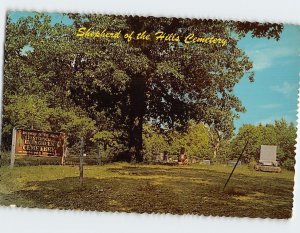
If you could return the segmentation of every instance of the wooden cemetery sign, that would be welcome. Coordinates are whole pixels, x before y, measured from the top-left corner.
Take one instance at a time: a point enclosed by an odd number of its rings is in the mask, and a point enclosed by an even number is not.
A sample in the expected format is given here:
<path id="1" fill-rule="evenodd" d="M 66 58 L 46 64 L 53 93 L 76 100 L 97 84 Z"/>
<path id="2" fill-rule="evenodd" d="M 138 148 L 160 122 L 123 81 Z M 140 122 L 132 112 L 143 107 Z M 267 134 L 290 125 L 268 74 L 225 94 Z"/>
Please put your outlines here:
<path id="1" fill-rule="evenodd" d="M 11 160 L 11 166 L 13 166 L 16 155 L 23 156 L 47 157 L 53 156 L 58 157 L 64 157 L 65 139 L 65 133 L 49 132 L 35 130 L 23 129 L 18 129 L 14 128 L 13 131 L 12 141 Z"/>

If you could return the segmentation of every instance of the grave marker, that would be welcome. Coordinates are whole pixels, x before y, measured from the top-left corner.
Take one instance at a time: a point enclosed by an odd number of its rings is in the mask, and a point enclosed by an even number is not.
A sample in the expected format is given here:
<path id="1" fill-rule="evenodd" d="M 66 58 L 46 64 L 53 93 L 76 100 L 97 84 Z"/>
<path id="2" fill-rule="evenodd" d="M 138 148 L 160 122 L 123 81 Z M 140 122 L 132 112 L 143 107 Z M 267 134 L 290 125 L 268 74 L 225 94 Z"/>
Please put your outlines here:
<path id="1" fill-rule="evenodd" d="M 276 159 L 277 155 L 277 146 L 273 145 L 261 145 L 260 155 L 260 159 L 259 161 L 262 165 L 271 166 L 275 165 L 276 167 L 278 164 L 278 163 Z"/>
<path id="2" fill-rule="evenodd" d="M 277 146 L 273 145 L 261 145 L 260 155 L 260 159 L 258 164 L 254 167 L 257 171 L 274 172 L 281 172 L 281 168 L 280 168 L 277 160 Z"/>

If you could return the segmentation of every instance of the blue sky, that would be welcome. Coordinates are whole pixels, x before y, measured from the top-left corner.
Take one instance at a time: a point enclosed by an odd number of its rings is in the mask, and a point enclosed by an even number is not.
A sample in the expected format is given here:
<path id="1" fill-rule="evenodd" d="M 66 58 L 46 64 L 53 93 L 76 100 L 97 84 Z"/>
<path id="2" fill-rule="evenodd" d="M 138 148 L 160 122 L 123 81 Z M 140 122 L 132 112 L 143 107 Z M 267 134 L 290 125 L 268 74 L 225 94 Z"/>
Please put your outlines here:
<path id="1" fill-rule="evenodd" d="M 235 121 L 235 127 L 238 128 L 242 125 L 249 123 L 253 124 L 264 123 L 270 123 L 277 119 L 284 118 L 288 121 L 296 123 L 297 117 L 297 100 L 299 83 L 300 61 L 300 26 L 290 25 L 285 25 L 280 40 L 260 38 L 260 39 L 247 36 L 238 42 L 239 47 L 243 49 L 253 62 L 255 75 L 255 82 L 250 83 L 245 76 L 235 87 L 234 92 L 240 99 L 247 110 L 246 113 L 240 113 L 240 119 Z"/>
<path id="2" fill-rule="evenodd" d="M 261 124 L 271 123 L 275 120 L 283 118 L 290 122 L 296 123 L 297 117 L 297 99 L 299 83 L 300 61 L 300 26 L 290 25 L 285 25 L 280 40 L 261 38 L 253 38 L 249 35 L 239 41 L 238 46 L 243 49 L 253 62 L 255 75 L 255 82 L 250 83 L 245 76 L 234 88 L 234 92 L 239 98 L 246 109 L 246 113 L 241 113 L 239 119 L 235 121 L 236 130 L 244 124 Z M 68 24 L 72 22 L 66 17 L 59 13 L 51 13 L 53 23 L 60 22 Z M 10 12 L 10 17 L 15 21 L 21 17 L 32 16 L 32 12 Z"/>

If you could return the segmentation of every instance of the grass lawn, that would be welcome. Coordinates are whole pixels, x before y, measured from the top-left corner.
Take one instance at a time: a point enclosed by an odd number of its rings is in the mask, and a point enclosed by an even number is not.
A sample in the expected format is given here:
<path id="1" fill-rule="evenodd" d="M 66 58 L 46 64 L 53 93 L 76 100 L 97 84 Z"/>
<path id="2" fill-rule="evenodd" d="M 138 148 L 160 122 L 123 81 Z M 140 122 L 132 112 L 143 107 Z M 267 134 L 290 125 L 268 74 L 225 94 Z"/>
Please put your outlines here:
<path id="1" fill-rule="evenodd" d="M 136 165 L 123 163 L 98 166 L 84 166 L 84 188 L 80 189 L 78 176 L 79 172 L 78 166 L 60 166 L 56 165 L 42 166 L 32 166 L 16 167 L 12 169 L 5 167 L 0 167 L 0 205 L 8 205 L 13 204 L 23 207 L 51 208 L 85 210 L 158 213 L 187 214 L 251 217 L 287 218 L 291 217 L 293 201 L 294 172 L 284 170 L 280 173 L 271 173 L 257 172 L 245 165 L 237 168 L 225 191 L 221 191 L 232 168 L 224 165 L 200 165 L 178 166 L 156 165 Z"/>

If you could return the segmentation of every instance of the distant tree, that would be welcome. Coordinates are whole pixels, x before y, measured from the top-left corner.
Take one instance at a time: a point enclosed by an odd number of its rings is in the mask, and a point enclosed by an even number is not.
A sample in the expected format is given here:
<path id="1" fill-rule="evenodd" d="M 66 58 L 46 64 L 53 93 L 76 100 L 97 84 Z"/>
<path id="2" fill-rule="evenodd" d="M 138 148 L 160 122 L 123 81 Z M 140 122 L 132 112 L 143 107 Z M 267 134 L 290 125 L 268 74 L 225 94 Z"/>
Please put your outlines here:
<path id="1" fill-rule="evenodd" d="M 177 133 L 177 136 L 171 145 L 171 147 L 176 154 L 178 154 L 181 147 L 185 147 L 188 157 L 192 158 L 192 157 L 200 159 L 212 159 L 213 155 L 213 149 L 211 145 L 210 140 L 209 129 L 202 123 L 189 122 L 188 126 L 187 131 L 181 134 L 182 133 Z"/>
<path id="2" fill-rule="evenodd" d="M 233 135 L 233 131 L 234 127 L 233 123 L 234 119 L 238 118 L 238 116 L 231 113 L 230 111 L 226 110 L 209 109 L 207 115 L 208 119 L 205 120 L 206 124 L 208 124 L 209 128 L 210 128 L 209 132 L 211 145 L 213 148 L 213 155 L 212 159 L 215 160 L 219 160 L 218 156 L 222 156 L 222 154 L 218 151 L 225 149 L 220 147 L 226 145 L 226 141 L 230 140 Z"/>
<path id="3" fill-rule="evenodd" d="M 189 158 L 207 159 L 212 159 L 213 155 L 213 148 L 211 145 L 209 128 L 202 123 L 196 123 L 192 121 L 188 123 L 187 130 L 184 132 L 180 132 L 175 130 L 167 133 L 160 130 L 156 127 L 150 124 L 145 124 L 143 134 L 144 149 L 147 160 L 152 160 L 156 158 L 156 155 L 166 152 L 175 158 L 176 160 L 179 153 L 181 147 L 184 147 Z"/>
<path id="4" fill-rule="evenodd" d="M 69 82 L 72 80 L 65 78 L 62 74 L 66 69 L 67 64 L 62 65 L 59 61 L 72 61 L 73 57 L 71 52 L 73 48 L 68 41 L 67 33 L 70 28 L 66 26 L 60 25 L 53 26 L 51 23 L 51 17 L 43 14 L 37 14 L 33 17 L 23 18 L 14 24 L 8 16 L 7 20 L 6 33 L 4 72 L 3 113 L 2 148 L 10 149 L 11 137 L 13 127 L 31 128 L 41 130 L 66 132 L 69 144 L 70 145 L 76 144 L 82 136 L 88 139 L 95 130 L 95 121 L 83 110 L 79 107 L 71 100 L 70 95 Z"/>
<path id="5" fill-rule="evenodd" d="M 258 126 L 252 125 L 243 125 L 239 130 L 237 135 L 233 139 L 231 143 L 231 158 L 237 158 L 247 141 L 249 142 L 244 154 L 243 158 L 244 162 L 248 162 L 252 159 L 258 161 L 260 156 L 260 151 L 261 145 L 277 145 L 277 158 L 282 166 L 286 165 L 290 167 L 295 163 L 295 154 L 296 132 L 296 128 L 293 123 L 288 124 L 284 118 L 280 120 L 276 120 L 273 124 L 268 124 L 264 125 L 260 124 Z"/>
<path id="6" fill-rule="evenodd" d="M 9 123 L 6 121 L 2 131 L 4 145 L 10 145 L 13 128 L 37 129 L 47 131 L 62 132 L 66 133 L 70 146 L 78 143 L 80 138 L 84 137 L 88 139 L 91 137 L 91 132 L 95 131 L 95 121 L 87 117 L 84 112 L 77 109 L 65 110 L 59 107 L 54 108 L 48 107 L 46 100 L 41 97 L 30 95 L 15 95 L 17 96 L 12 96 L 8 99 L 4 108 L 4 119 L 9 119 Z M 6 149 L 10 149 L 7 146 Z"/>
<path id="7" fill-rule="evenodd" d="M 144 124 L 143 134 L 143 138 L 145 159 L 149 161 L 154 160 L 155 160 L 157 155 L 161 155 L 159 154 L 166 152 L 164 151 L 169 152 L 169 145 L 167 141 L 166 136 L 154 126 L 150 124 Z"/>
<path id="8" fill-rule="evenodd" d="M 239 156 L 247 142 L 248 140 L 248 144 L 241 160 L 247 163 L 250 162 L 251 159 L 255 159 L 257 161 L 259 160 L 260 148 L 260 146 L 262 142 L 262 137 L 261 132 L 258 128 L 258 127 L 253 125 L 247 124 L 248 125 L 243 125 L 239 130 L 237 135 L 233 139 L 231 145 L 231 159 L 236 158 Z"/>
<path id="9" fill-rule="evenodd" d="M 296 144 L 297 130 L 294 124 L 292 123 L 288 124 L 284 119 L 282 119 L 278 121 L 275 121 L 275 129 L 277 142 L 278 148 L 279 146 L 278 153 L 278 158 L 281 164 L 288 168 L 288 169 L 292 170 L 294 169 L 295 159 L 295 151 L 296 147 L 295 146 Z"/>

